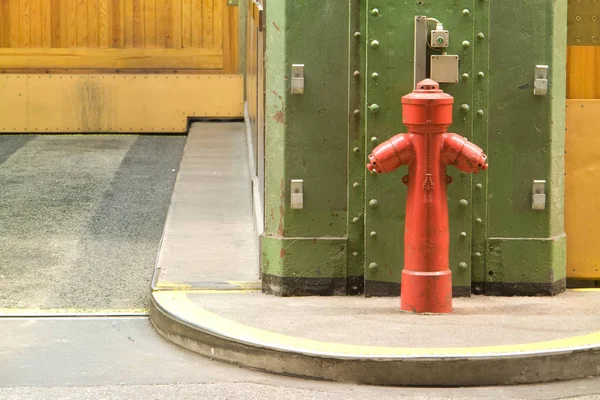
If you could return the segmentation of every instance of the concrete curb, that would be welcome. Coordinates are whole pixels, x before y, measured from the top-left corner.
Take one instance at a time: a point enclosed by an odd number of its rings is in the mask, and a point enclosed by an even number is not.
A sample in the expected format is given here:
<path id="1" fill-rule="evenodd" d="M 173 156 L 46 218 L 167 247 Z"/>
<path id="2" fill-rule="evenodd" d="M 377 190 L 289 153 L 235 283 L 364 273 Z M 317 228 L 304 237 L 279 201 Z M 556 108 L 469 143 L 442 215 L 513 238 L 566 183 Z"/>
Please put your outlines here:
<path id="1" fill-rule="evenodd" d="M 150 319 L 159 333 L 167 339 L 183 347 L 208 357 L 274 373 L 308 378 L 376 385 L 433 386 L 472 386 L 535 383 L 582 378 L 600 374 L 600 332 L 588 335 L 548 342 L 508 346 L 495 346 L 484 348 L 430 349 L 400 349 L 364 346 L 355 346 L 306 340 L 263 331 L 237 323 L 203 309 L 199 306 L 176 301 L 186 294 L 179 293 L 155 292 L 152 296 Z"/>

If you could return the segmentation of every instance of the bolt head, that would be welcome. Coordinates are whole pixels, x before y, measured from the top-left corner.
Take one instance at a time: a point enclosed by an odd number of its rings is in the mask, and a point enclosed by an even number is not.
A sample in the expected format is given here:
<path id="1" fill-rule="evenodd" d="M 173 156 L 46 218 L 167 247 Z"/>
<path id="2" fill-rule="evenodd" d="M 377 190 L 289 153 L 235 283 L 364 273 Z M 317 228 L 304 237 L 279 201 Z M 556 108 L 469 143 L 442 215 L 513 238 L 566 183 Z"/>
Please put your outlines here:
<path id="1" fill-rule="evenodd" d="M 461 232 L 460 235 L 460 237 L 464 239 L 465 238 L 467 237 L 467 233 L 465 232 Z"/>
<path id="2" fill-rule="evenodd" d="M 475 256 L 473 257 L 479 258 L 483 255 L 479 252 L 475 252 L 473 255 Z"/>
<path id="3" fill-rule="evenodd" d="M 462 75 L 462 79 L 465 80 L 467 80 L 469 78 L 469 74 L 467 73 L 463 73 Z"/>
<path id="4" fill-rule="evenodd" d="M 462 12 L 463 16 L 468 16 L 470 15 L 470 11 L 467 9 L 463 9 Z"/>
<path id="5" fill-rule="evenodd" d="M 477 75 L 479 78 L 483 78 L 485 76 L 484 72 L 481 72 L 481 71 L 477 73 Z"/>
<path id="6" fill-rule="evenodd" d="M 373 137 L 370 139 L 372 143 L 376 143 L 378 142 L 378 138 L 377 137 Z"/>
<path id="7" fill-rule="evenodd" d="M 478 37 L 479 39 L 483 39 L 485 37 L 484 33 L 480 32 L 479 34 L 478 32 Z"/>
<path id="8" fill-rule="evenodd" d="M 371 15 L 374 16 L 378 16 L 379 14 L 379 10 L 376 8 L 375 8 L 371 10 Z"/>
<path id="9" fill-rule="evenodd" d="M 378 79 L 379 75 L 377 72 L 373 72 L 371 76 L 372 76 L 372 79 Z"/>
<path id="10" fill-rule="evenodd" d="M 461 44 L 463 48 L 467 48 L 470 47 L 470 42 L 466 40 L 463 40 Z"/>
<path id="11" fill-rule="evenodd" d="M 371 47 L 374 48 L 378 48 L 380 44 L 378 41 L 379 40 L 372 40 L 370 44 Z"/>
<path id="12" fill-rule="evenodd" d="M 359 77 L 360 75 L 360 71 L 356 70 L 358 71 L 354 71 L 353 75 L 356 77 Z"/>
<path id="13" fill-rule="evenodd" d="M 354 182 L 353 184 L 353 188 L 357 188 L 361 185 L 357 182 Z"/>
<path id="14" fill-rule="evenodd" d="M 376 231 L 372 231 L 371 233 L 370 231 L 370 236 L 372 237 L 376 237 L 377 235 Z"/>
<path id="15" fill-rule="evenodd" d="M 357 109 L 353 111 L 353 113 L 355 116 L 359 116 L 360 114 L 360 110 Z"/>
<path id="16" fill-rule="evenodd" d="M 477 218 L 475 219 L 476 223 L 481 224 L 483 222 L 481 218 Z"/>
<path id="17" fill-rule="evenodd" d="M 464 272 L 468 270 L 468 264 L 464 262 L 460 262 L 458 266 L 459 271 Z"/>
<path id="18" fill-rule="evenodd" d="M 359 217 L 355 217 L 352 219 L 352 223 L 357 223 L 359 221 Z"/>
<path id="19" fill-rule="evenodd" d="M 464 199 L 461 199 L 459 202 L 459 206 L 462 208 L 466 208 L 469 204 L 468 200 Z"/>
<path id="20" fill-rule="evenodd" d="M 362 34 L 358 31 L 357 30 L 354 34 L 355 39 L 356 38 L 359 38 L 361 35 Z"/>
<path id="21" fill-rule="evenodd" d="M 374 103 L 369 106 L 369 110 L 373 113 L 377 113 L 380 109 L 380 107 L 379 105 Z"/>
<path id="22" fill-rule="evenodd" d="M 378 268 L 378 264 L 374 262 L 371 262 L 368 267 L 370 271 L 376 271 Z"/>
<path id="23" fill-rule="evenodd" d="M 358 256 L 358 252 L 352 252 L 352 254 L 355 258 L 356 257 Z"/>
<path id="24" fill-rule="evenodd" d="M 358 147 L 354 147 L 353 150 L 354 153 L 358 153 L 360 152 L 360 148 Z"/>
<path id="25" fill-rule="evenodd" d="M 461 112 L 466 113 L 470 110 L 470 106 L 467 104 L 462 104 L 460 107 Z"/>
<path id="26" fill-rule="evenodd" d="M 373 208 L 377 208 L 379 204 L 378 200 L 374 199 L 371 199 L 369 202 L 369 207 L 375 209 Z"/>
<path id="27" fill-rule="evenodd" d="M 479 116 L 483 116 L 484 115 L 484 111 L 480 109 L 480 110 L 477 111 L 477 115 Z"/>
<path id="28" fill-rule="evenodd" d="M 484 187 L 483 186 L 481 183 L 477 183 L 476 186 L 477 189 L 480 190 Z"/>

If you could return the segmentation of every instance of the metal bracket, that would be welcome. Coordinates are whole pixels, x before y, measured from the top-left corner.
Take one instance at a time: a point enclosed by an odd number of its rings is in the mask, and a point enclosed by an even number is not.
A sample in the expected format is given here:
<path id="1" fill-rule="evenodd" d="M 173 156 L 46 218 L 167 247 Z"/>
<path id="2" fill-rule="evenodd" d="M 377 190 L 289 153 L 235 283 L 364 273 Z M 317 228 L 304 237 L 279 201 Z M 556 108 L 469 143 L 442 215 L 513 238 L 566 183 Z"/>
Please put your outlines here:
<path id="1" fill-rule="evenodd" d="M 428 20 L 426 16 L 415 16 L 414 39 L 414 80 L 413 89 L 421 81 L 427 78 L 427 73 L 426 69 L 427 63 L 427 38 L 429 26 Z"/>
<path id="2" fill-rule="evenodd" d="M 533 195 L 532 196 L 532 210 L 545 210 L 546 206 L 546 199 L 545 188 L 546 180 L 534 180 L 532 188 Z"/>
<path id="3" fill-rule="evenodd" d="M 548 75 L 549 65 L 536 65 L 535 72 L 534 91 L 534 95 L 543 96 L 547 95 L 548 89 Z"/>
<path id="4" fill-rule="evenodd" d="M 303 179 L 291 179 L 291 209 L 303 209 Z"/>
<path id="5" fill-rule="evenodd" d="M 304 94 L 304 64 L 293 64 L 292 67 L 291 91 L 292 94 Z"/>

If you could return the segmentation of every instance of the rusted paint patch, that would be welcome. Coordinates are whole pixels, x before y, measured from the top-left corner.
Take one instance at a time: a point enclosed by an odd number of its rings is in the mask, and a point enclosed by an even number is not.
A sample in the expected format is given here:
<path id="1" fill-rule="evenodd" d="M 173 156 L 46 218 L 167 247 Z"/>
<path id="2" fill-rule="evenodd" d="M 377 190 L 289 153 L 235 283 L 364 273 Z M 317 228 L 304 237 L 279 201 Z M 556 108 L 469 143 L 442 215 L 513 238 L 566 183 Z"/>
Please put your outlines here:
<path id="1" fill-rule="evenodd" d="M 280 124 L 284 124 L 284 118 L 285 120 L 284 114 L 282 110 L 278 111 L 273 115 L 273 120 Z"/>
<path id="2" fill-rule="evenodd" d="M 280 212 L 280 217 L 278 230 L 278 234 L 281 236 L 285 236 L 285 230 L 283 226 L 284 214 L 285 210 L 284 206 L 285 200 L 285 183 L 283 178 L 282 177 L 280 184 L 280 208 L 279 206 Z"/>
<path id="3" fill-rule="evenodd" d="M 286 252 L 286 250 L 282 248 L 280 251 L 280 258 L 283 258 L 285 256 Z"/>

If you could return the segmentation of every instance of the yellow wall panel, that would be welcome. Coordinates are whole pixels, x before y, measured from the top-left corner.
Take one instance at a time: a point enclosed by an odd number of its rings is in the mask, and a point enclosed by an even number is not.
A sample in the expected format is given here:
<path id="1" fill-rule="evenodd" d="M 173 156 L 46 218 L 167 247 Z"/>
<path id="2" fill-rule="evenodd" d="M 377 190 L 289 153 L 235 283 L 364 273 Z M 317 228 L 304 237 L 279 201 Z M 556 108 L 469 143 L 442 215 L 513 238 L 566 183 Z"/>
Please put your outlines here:
<path id="1" fill-rule="evenodd" d="M 600 136 L 598 126 L 598 117 L 600 113 L 600 100 L 578 100 L 567 100 L 566 127 L 566 144 L 565 167 L 566 171 L 565 188 L 565 228 L 567 235 L 567 274 L 568 278 L 587 279 L 600 279 L 600 246 L 598 241 L 600 237 L 600 188 L 600 157 Z"/>
<path id="2" fill-rule="evenodd" d="M 597 67 L 600 65 L 600 46 L 568 46 L 567 69 L 567 98 L 576 99 L 596 99 L 600 98 L 600 68 Z"/>
<path id="3" fill-rule="evenodd" d="M 0 132 L 185 132 L 189 117 L 239 118 L 243 116 L 243 79 L 241 75 L 191 75 L 169 74 L 152 75 L 148 74 L 136 75 L 103 74 L 19 75 L 0 75 L 0 85 L 3 89 L 3 94 L 0 98 Z M 52 101 L 48 101 L 48 94 L 52 94 Z M 198 101 L 198 99 L 210 99 L 210 101 Z"/>

